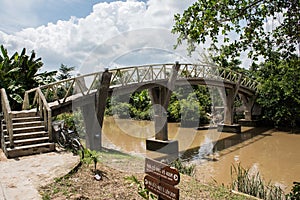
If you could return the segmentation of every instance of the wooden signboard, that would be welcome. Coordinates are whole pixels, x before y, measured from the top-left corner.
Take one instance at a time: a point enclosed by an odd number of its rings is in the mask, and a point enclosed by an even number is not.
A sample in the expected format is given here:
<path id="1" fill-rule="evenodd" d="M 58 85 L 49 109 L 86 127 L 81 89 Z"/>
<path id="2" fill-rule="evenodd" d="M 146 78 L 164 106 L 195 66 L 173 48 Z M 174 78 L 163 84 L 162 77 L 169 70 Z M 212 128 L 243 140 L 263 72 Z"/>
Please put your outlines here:
<path id="1" fill-rule="evenodd" d="M 180 175 L 177 169 L 171 167 L 163 163 L 153 160 L 146 158 L 145 163 L 145 173 L 147 174 L 144 179 L 144 184 L 146 189 L 155 194 L 158 195 L 158 199 L 171 200 L 179 200 L 179 189 L 173 186 L 176 185 L 180 182 Z"/>
<path id="2" fill-rule="evenodd" d="M 155 178 L 148 175 L 147 174 L 144 178 L 144 182 L 145 188 L 154 193 L 155 194 L 159 195 L 160 198 L 158 199 L 173 200 L 179 200 L 179 189 L 173 186 L 163 182 Z"/>
<path id="3" fill-rule="evenodd" d="M 145 163 L 145 173 L 158 179 L 171 185 L 177 185 L 180 181 L 180 175 L 177 169 L 171 167 L 163 163 L 153 160 L 146 158 Z"/>

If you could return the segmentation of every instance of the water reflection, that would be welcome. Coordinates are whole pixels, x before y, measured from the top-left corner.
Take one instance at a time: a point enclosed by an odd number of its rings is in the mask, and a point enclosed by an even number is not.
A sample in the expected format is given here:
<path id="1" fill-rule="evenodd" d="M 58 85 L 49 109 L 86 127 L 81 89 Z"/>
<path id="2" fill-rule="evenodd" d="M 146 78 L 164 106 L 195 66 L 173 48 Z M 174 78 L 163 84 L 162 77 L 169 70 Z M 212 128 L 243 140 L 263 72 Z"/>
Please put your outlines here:
<path id="1" fill-rule="evenodd" d="M 269 129 L 267 128 L 252 128 L 242 132 L 241 134 L 237 134 L 223 133 L 223 138 L 219 138 L 220 133 L 216 134 L 214 131 L 209 134 L 205 135 L 205 138 L 203 142 L 200 146 L 194 148 L 188 149 L 182 152 L 181 158 L 186 161 L 191 161 L 201 159 L 206 159 L 214 161 L 218 160 L 220 156 L 223 156 L 231 152 L 233 152 L 267 136 L 271 135 L 265 132 Z"/>
<path id="2" fill-rule="evenodd" d="M 220 133 L 215 129 L 203 130 L 197 130 L 189 128 L 181 128 L 178 123 L 168 123 L 169 139 L 174 139 L 179 141 L 179 149 L 181 158 L 189 162 L 195 163 L 197 167 L 196 179 L 205 182 L 215 180 L 220 183 L 229 184 L 231 180 L 230 173 L 230 167 L 235 163 L 241 163 L 245 168 L 258 170 L 265 180 L 274 182 L 285 187 L 286 191 L 290 191 L 293 181 L 300 181 L 300 158 L 299 154 L 300 148 L 300 135 L 290 134 L 264 128 L 256 128 L 242 127 L 242 134 Z M 154 137 L 154 126 L 153 122 L 145 121 L 121 120 L 115 120 L 112 118 L 105 118 L 102 139 L 104 147 L 116 149 L 128 153 L 146 155 L 145 143 L 145 139 Z"/>

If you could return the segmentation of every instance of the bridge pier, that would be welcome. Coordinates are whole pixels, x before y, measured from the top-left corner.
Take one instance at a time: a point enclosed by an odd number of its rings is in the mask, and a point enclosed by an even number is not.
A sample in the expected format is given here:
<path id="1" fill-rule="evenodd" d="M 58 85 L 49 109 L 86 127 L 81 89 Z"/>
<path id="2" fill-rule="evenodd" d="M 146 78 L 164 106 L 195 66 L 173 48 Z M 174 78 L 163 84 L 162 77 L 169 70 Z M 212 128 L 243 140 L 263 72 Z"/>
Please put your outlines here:
<path id="1" fill-rule="evenodd" d="M 166 96 L 167 92 L 167 88 L 163 87 L 156 87 L 149 89 L 149 91 L 150 96 L 154 109 L 154 114 L 155 134 L 155 139 L 158 140 L 167 141 L 168 139 L 168 135 L 167 116 L 167 108 L 164 106 L 165 102 L 165 101 L 168 97 Z"/>
<path id="2" fill-rule="evenodd" d="M 154 109 L 155 139 L 146 139 L 146 150 L 154 151 L 160 154 L 165 154 L 165 156 L 160 156 L 160 157 L 177 158 L 179 150 L 178 149 L 178 141 L 172 141 L 168 139 L 168 133 L 167 114 L 167 110 L 172 92 L 174 89 L 177 76 L 180 66 L 181 65 L 177 62 L 173 65 L 171 75 L 165 87 L 163 85 L 149 89 L 149 92 Z"/>
<path id="3" fill-rule="evenodd" d="M 234 121 L 233 116 L 234 118 L 234 101 L 237 95 L 238 95 L 238 91 L 242 80 L 242 75 L 240 74 L 237 82 L 233 88 L 223 88 L 225 89 L 220 88 L 218 89 L 223 102 L 224 108 L 224 120 L 223 124 L 219 124 L 218 127 L 218 131 L 221 132 L 229 132 L 240 133 L 241 131 L 241 127 L 239 124 L 235 124 L 233 123 Z"/>
<path id="4" fill-rule="evenodd" d="M 259 124 L 260 123 L 256 120 L 253 120 L 252 115 L 253 117 L 253 110 L 255 102 L 256 96 L 257 95 L 249 97 L 245 95 L 241 94 L 240 95 L 240 96 L 242 100 L 243 104 L 245 108 L 244 114 L 245 118 L 239 120 L 239 124 L 243 125 L 244 126 L 258 126 Z"/>
<path id="5" fill-rule="evenodd" d="M 248 97 L 246 95 L 240 94 L 240 96 L 242 100 L 243 104 L 245 108 L 244 114 L 245 116 L 245 120 L 251 121 L 252 119 L 252 110 L 255 102 L 256 96 Z"/>
<path id="6" fill-rule="evenodd" d="M 94 97 L 95 98 L 92 102 L 92 103 L 82 106 L 81 108 L 83 115 L 85 125 L 86 133 L 86 147 L 92 150 L 101 150 L 102 146 L 102 130 L 104 118 L 104 114 L 106 105 L 106 99 L 107 101 L 109 87 L 112 74 L 106 70 L 102 75 L 99 81 L 99 84 L 97 88 L 97 91 Z"/>

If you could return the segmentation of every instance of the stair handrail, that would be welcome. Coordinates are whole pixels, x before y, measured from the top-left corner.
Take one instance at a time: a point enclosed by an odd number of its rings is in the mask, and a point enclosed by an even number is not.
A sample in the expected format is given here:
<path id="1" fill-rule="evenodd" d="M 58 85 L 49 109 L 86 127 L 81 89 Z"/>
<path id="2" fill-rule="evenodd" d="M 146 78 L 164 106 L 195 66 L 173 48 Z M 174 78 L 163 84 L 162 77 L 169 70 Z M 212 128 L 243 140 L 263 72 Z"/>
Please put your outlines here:
<path id="1" fill-rule="evenodd" d="M 45 127 L 48 132 L 49 138 L 50 143 L 53 139 L 52 130 L 52 112 L 50 106 L 49 106 L 47 101 L 45 97 L 40 88 L 38 88 L 36 89 L 37 105 L 37 111 L 42 119 L 44 120 Z"/>
<path id="2" fill-rule="evenodd" d="M 37 92 L 36 94 L 37 89 L 40 89 L 44 96 L 46 100 L 48 99 L 51 93 L 53 99 L 47 101 L 47 102 L 51 102 L 58 101 L 59 103 L 63 103 L 68 100 L 67 99 L 68 97 L 73 95 L 75 91 L 75 94 L 79 93 L 83 96 L 87 95 L 91 93 L 96 89 L 98 80 L 101 78 L 102 72 L 94 72 L 96 73 L 91 73 L 70 78 L 58 81 L 44 85 L 25 91 L 23 104 L 21 109 L 25 110 L 29 109 L 37 103 Z M 58 89 L 62 89 L 65 93 L 62 97 L 58 97 L 57 93 Z M 91 84 L 88 86 L 85 85 L 85 78 L 91 78 Z M 29 98 L 29 95 L 33 93 L 35 93 L 35 95 L 32 103 L 29 101 L 33 100 Z"/>
<path id="3" fill-rule="evenodd" d="M 6 92 L 7 91 L 3 88 L 1 88 L 1 105 L 4 117 L 6 124 L 7 131 L 9 136 L 9 144 L 10 148 L 14 148 L 13 132 L 12 119 L 12 113 L 8 98 Z"/>

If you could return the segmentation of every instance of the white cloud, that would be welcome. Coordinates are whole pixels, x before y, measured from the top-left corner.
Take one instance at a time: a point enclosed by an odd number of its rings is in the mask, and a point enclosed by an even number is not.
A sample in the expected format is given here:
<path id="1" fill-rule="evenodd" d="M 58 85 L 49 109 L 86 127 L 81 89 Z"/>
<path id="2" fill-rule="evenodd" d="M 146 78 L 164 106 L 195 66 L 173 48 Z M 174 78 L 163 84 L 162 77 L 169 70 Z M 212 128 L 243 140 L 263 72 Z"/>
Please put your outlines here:
<path id="1" fill-rule="evenodd" d="M 92 55 L 100 58 L 98 65 L 107 64 L 109 58 L 113 58 L 122 56 L 117 53 L 127 53 L 132 50 L 151 47 L 170 50 L 176 41 L 174 36 L 163 31 L 164 35 L 156 35 L 146 34 L 147 28 L 155 28 L 168 29 L 168 33 L 172 27 L 174 14 L 182 11 L 190 5 L 193 1 L 155 0 L 149 0 L 148 3 L 131 0 L 124 2 L 118 1 L 110 3 L 100 3 L 93 6 L 93 10 L 89 15 L 84 18 L 71 17 L 69 20 L 65 21 L 60 20 L 55 23 L 51 23 L 35 28 L 27 28 L 13 34 L 8 34 L 0 31 L 0 42 L 8 49 L 11 54 L 22 49 L 24 47 L 29 51 L 34 50 L 44 63 L 44 70 L 50 70 L 57 69 L 61 63 L 71 66 L 75 66 L 80 67 L 83 62 Z M 153 55 L 147 60 L 145 60 L 145 64 L 151 61 L 157 63 L 160 59 L 155 60 Z M 143 29 L 142 31 L 127 35 L 122 33 L 126 33 Z M 113 37 L 118 43 L 111 41 Z M 107 61 L 102 61 L 105 55 Z M 92 49 L 96 51 L 91 53 Z M 11 1 L 5 0 L 6 3 Z M 154 33 L 159 34 L 159 31 Z"/>
<path id="2" fill-rule="evenodd" d="M 0 3 L 1 3 L 0 10 L 0 16 L 2 27 L 0 30 L 3 29 L 2 31 L 6 31 L 10 32 L 16 30 L 17 30 L 21 27 L 29 27 L 33 25 L 34 26 L 38 23 L 39 19 L 38 18 L 31 10 L 35 8 L 35 1 L 33 0 L 25 0 L 27 1 L 19 0 L 12 1 L 10 0 L 1 0 Z"/>

